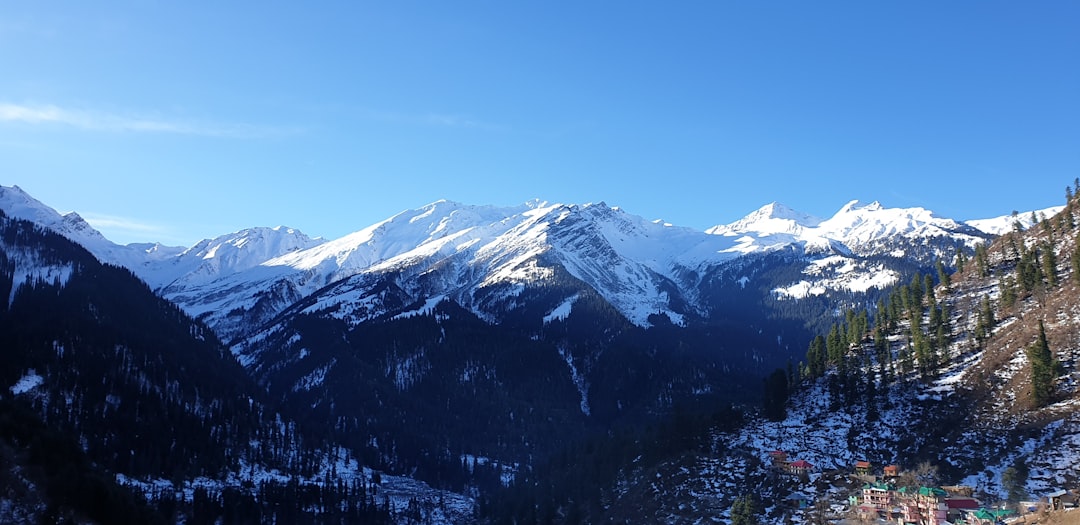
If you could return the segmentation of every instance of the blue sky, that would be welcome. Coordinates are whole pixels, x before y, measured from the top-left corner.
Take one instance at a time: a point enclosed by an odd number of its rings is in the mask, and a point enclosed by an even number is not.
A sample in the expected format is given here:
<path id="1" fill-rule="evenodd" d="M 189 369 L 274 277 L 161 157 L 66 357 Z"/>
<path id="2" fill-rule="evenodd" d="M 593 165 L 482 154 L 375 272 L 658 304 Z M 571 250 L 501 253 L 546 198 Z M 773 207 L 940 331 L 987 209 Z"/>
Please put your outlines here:
<path id="1" fill-rule="evenodd" d="M 701 229 L 735 220 L 772 200 L 818 216 L 829 216 L 850 199 L 877 200 L 890 207 L 922 206 L 958 220 L 981 218 L 1061 204 L 1065 186 L 1080 173 L 1080 3 L 1070 1 L 758 2 L 290 2 L 142 2 L 27 2 L 0 8 L 0 185 L 18 185 L 59 211 L 78 211 L 116 242 L 154 241 L 183 245 L 250 226 L 291 225 L 313 236 L 336 237 L 441 198 L 476 204 L 515 205 L 534 198 L 563 203 L 605 202 L 638 215 Z"/>

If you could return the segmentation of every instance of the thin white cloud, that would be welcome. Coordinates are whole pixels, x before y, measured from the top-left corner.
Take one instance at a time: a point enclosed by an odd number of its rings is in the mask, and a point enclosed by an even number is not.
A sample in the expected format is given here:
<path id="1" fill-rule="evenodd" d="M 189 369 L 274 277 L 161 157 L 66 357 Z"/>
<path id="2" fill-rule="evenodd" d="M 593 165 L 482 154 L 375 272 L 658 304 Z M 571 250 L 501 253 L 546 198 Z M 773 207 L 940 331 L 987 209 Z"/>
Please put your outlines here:
<path id="1" fill-rule="evenodd" d="M 451 128 L 466 128 L 486 130 L 502 130 L 506 128 L 502 125 L 480 120 L 467 115 L 446 113 L 408 114 L 366 109 L 359 109 L 359 113 L 369 119 L 403 125 Z"/>
<path id="2" fill-rule="evenodd" d="M 112 215 L 92 213 L 79 213 L 89 224 L 111 241 L 123 245 L 134 243 L 148 243 L 157 242 L 169 246 L 190 246 L 190 240 L 177 233 L 175 228 L 152 223 L 137 219 Z"/>
<path id="3" fill-rule="evenodd" d="M 426 118 L 427 123 L 438 126 L 451 127 L 480 128 L 488 128 L 493 126 L 489 124 L 484 124 L 466 116 L 447 114 L 429 114 Z"/>
<path id="4" fill-rule="evenodd" d="M 165 233 L 166 229 L 158 225 L 148 223 L 134 219 L 119 216 L 90 213 L 81 213 L 80 216 L 96 229 L 100 231 L 106 230 L 121 231 L 127 234 L 158 234 Z"/>
<path id="5" fill-rule="evenodd" d="M 0 122 L 18 122 L 37 125 L 53 124 L 70 126 L 86 130 L 99 131 L 177 134 L 227 138 L 262 138 L 295 133 L 298 130 L 254 125 L 240 123 L 222 123 L 174 120 L 155 117 L 147 117 L 83 110 L 66 109 L 53 105 L 33 105 L 0 103 Z"/>

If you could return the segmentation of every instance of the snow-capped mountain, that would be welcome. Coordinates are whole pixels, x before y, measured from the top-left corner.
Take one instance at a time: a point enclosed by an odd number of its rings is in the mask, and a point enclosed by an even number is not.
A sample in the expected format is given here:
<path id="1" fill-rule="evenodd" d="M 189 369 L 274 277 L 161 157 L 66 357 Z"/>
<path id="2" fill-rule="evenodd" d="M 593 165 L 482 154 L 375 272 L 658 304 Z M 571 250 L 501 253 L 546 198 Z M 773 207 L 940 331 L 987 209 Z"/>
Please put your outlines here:
<path id="1" fill-rule="evenodd" d="M 974 227 L 984 232 L 995 235 L 1002 235 L 1014 230 L 1018 224 L 1025 229 L 1030 227 L 1045 218 L 1055 216 L 1065 208 L 1065 206 L 1056 206 L 1021 214 L 1017 213 L 988 219 L 980 219 L 967 221 L 966 224 Z"/>
<path id="2" fill-rule="evenodd" d="M 742 257 L 794 250 L 802 267 L 800 278 L 770 284 L 772 292 L 784 297 L 803 297 L 835 290 L 861 293 L 893 284 L 900 274 L 875 258 L 883 256 L 913 260 L 926 267 L 939 257 L 949 262 L 957 246 L 972 247 L 991 235 L 921 208 L 887 208 L 878 203 L 849 202 L 829 219 L 820 219 L 774 202 L 731 224 L 713 227 L 704 232 L 651 221 L 603 204 L 569 205 L 535 201 L 516 207 L 471 206 L 442 200 L 401 214 L 337 239 L 325 241 L 288 228 L 254 228 L 206 240 L 186 249 L 149 245 L 119 246 L 108 241 L 74 213 L 62 216 L 15 187 L 0 189 L 0 203 L 12 215 L 33 220 L 84 245 L 101 260 L 130 268 L 161 294 L 207 322 L 226 339 L 244 335 L 316 291 L 336 283 L 337 297 L 325 293 L 307 309 L 332 310 L 354 324 L 392 312 L 364 288 L 390 274 L 404 291 L 404 305 L 445 296 L 488 320 L 498 320 L 523 285 L 542 282 L 553 275 L 556 266 L 595 290 L 635 325 L 648 326 L 648 316 L 662 313 L 677 324 L 709 315 L 700 287 L 712 272 Z M 735 276 L 745 287 L 751 276 Z"/>
<path id="3" fill-rule="evenodd" d="M 672 308 L 669 290 L 676 282 L 708 265 L 735 257 L 730 240 L 693 230 L 655 223 L 600 204 L 579 206 L 535 202 L 515 208 L 480 207 L 442 201 L 411 210 L 341 238 L 271 258 L 245 272 L 200 275 L 198 279 L 179 279 L 161 289 L 162 293 L 234 336 L 226 317 L 260 311 L 256 318 L 246 317 L 243 324 L 250 326 L 265 321 L 293 302 L 324 287 L 357 276 L 396 275 L 400 285 L 416 293 L 412 301 L 444 295 L 486 318 L 495 319 L 500 312 L 488 308 L 495 299 L 483 292 L 501 284 L 509 287 L 500 293 L 514 295 L 520 286 L 552 277 L 554 263 L 599 292 L 632 322 L 645 325 L 650 314 L 662 312 L 677 320 L 687 313 Z M 318 304 L 320 309 L 333 307 L 356 323 L 386 313 L 382 308 L 358 308 L 357 294 L 346 294 Z"/>
<path id="4" fill-rule="evenodd" d="M 732 224 L 715 226 L 706 230 L 706 233 L 731 236 L 749 233 L 753 233 L 763 236 L 782 234 L 797 236 L 807 229 L 816 227 L 822 222 L 820 218 L 794 210 L 778 202 L 774 202 L 764 206 Z"/>
<path id="5" fill-rule="evenodd" d="M 858 255 L 878 255 L 889 252 L 889 244 L 895 244 L 897 239 L 917 240 L 937 238 L 950 238 L 970 247 L 986 240 L 988 233 L 950 219 L 937 217 L 931 211 L 921 208 L 887 208 L 877 201 L 866 204 L 854 199 L 843 206 L 831 218 L 824 220 L 792 210 L 778 203 L 772 203 L 729 225 L 716 226 L 707 230 L 711 234 L 737 238 L 740 252 L 749 253 L 763 251 L 794 244 L 800 245 L 809 250 L 840 247 Z M 900 257 L 906 253 L 895 253 Z"/>
<path id="6" fill-rule="evenodd" d="M 112 262 L 128 261 L 135 263 L 142 259 L 171 256 L 182 251 L 182 248 L 171 248 L 158 245 L 137 245 L 129 249 L 111 242 L 76 213 L 72 212 L 62 215 L 52 208 L 34 198 L 17 186 L 8 187 L 0 186 L 0 208 L 10 217 L 27 220 L 40 226 L 48 228 L 81 245 L 103 261 Z M 129 254 L 129 252 L 142 251 L 143 255 Z"/>
<path id="7" fill-rule="evenodd" d="M 206 240 L 186 249 L 110 243 L 74 215 L 62 216 L 15 188 L 0 188 L 0 209 L 81 242 L 99 260 L 128 267 L 161 295 L 200 319 L 231 344 L 223 353 L 249 376 L 283 418 L 312 423 L 316 435 L 352 451 L 367 464 L 470 493 L 502 486 L 588 436 L 650 423 L 671 415 L 681 403 L 714 407 L 756 402 L 763 372 L 802 359 L 811 337 L 846 308 L 864 309 L 900 280 L 950 262 L 957 251 L 993 237 L 971 225 L 941 218 L 922 208 L 899 209 L 852 201 L 825 220 L 773 203 L 734 223 L 701 231 L 644 219 L 605 204 L 567 205 L 536 201 L 507 209 L 440 201 L 403 213 L 335 240 L 313 239 L 290 228 L 254 228 Z M 16 286 L 30 279 L 42 286 L 99 290 L 101 281 L 73 279 L 79 268 L 0 243 L 0 271 Z M 44 368 L 35 364 L 35 372 L 7 373 L 19 396 L 33 390 Z M 76 298 L 67 306 L 94 321 L 103 312 Z M 198 321 L 179 331 L 214 339 Z M 136 325 L 136 313 L 115 316 L 119 326 Z M 50 233 L 40 245 L 72 245 Z M 754 460 L 740 451 L 731 465 Z M 948 310 L 958 317 L 965 306 L 958 303 Z M 46 343 L 58 337 L 43 331 Z"/>
<path id="8" fill-rule="evenodd" d="M 922 208 L 896 209 L 853 201 L 824 221 L 774 203 L 733 224 L 703 232 L 647 220 L 604 204 L 570 205 L 535 202 L 512 208 L 484 207 L 441 201 L 398 215 L 344 237 L 308 248 L 293 250 L 244 270 L 214 273 L 212 266 L 193 278 L 178 278 L 160 291 L 208 321 L 227 337 L 242 335 L 242 327 L 258 326 L 301 298 L 337 282 L 335 293 L 322 295 L 307 311 L 329 310 L 355 324 L 388 313 L 387 306 L 366 292 L 374 276 L 394 274 L 400 286 L 411 293 L 405 305 L 445 296 L 487 319 L 497 320 L 523 284 L 541 282 L 552 275 L 555 264 L 595 290 L 632 322 L 645 327 L 651 314 L 662 313 L 679 325 L 689 317 L 707 315 L 698 286 L 711 270 L 744 255 L 765 253 L 791 247 L 815 257 L 843 256 L 807 267 L 809 279 L 777 284 L 778 293 L 792 286 L 810 293 L 816 290 L 844 289 L 862 292 L 894 283 L 899 274 L 884 271 L 880 264 L 859 265 L 857 258 L 876 255 L 900 257 L 917 250 L 928 266 L 934 257 L 951 257 L 957 245 L 971 247 L 989 236 L 952 220 L 938 218 Z M 490 293 L 498 285 L 506 285 L 497 294 Z"/>

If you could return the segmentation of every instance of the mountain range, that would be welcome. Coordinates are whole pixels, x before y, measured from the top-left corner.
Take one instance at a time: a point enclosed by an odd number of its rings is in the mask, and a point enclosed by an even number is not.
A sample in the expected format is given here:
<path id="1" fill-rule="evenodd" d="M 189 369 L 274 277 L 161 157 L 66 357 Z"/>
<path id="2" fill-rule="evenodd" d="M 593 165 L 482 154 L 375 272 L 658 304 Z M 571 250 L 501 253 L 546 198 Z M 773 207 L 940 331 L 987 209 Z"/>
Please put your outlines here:
<path id="1" fill-rule="evenodd" d="M 279 472 L 297 468 L 291 457 L 308 457 L 302 480 L 324 474 L 343 487 L 374 485 L 376 471 L 399 484 L 422 481 L 408 497 L 342 502 L 355 516 L 402 521 L 406 515 L 455 522 L 470 514 L 499 522 L 520 494 L 518 482 L 536 483 L 534 475 L 547 471 L 552 479 L 574 471 L 570 457 L 603 448 L 621 452 L 595 457 L 627 473 L 633 456 L 652 457 L 658 469 L 669 460 L 652 453 L 680 449 L 696 434 L 737 431 L 745 409 L 760 403 L 762 378 L 777 368 L 799 377 L 808 344 L 850 311 L 877 311 L 896 289 L 917 277 L 946 275 L 986 247 L 1062 215 L 1063 206 L 965 223 L 944 218 L 922 208 L 896 209 L 852 200 L 826 220 L 771 203 L 738 221 L 700 231 L 642 218 L 604 204 L 566 205 L 534 201 L 509 209 L 441 201 L 404 212 L 335 240 L 315 239 L 288 227 L 246 229 L 184 247 L 112 243 L 74 213 L 62 215 L 16 187 L 0 187 L 0 208 L 9 224 L 2 259 L 11 320 L 33 315 L 32 307 L 81 282 L 98 262 L 130 272 L 109 277 L 109 282 L 142 281 L 123 296 L 144 301 L 139 285 L 178 310 L 181 329 L 209 347 L 200 353 L 228 375 L 181 382 L 209 381 L 195 390 L 236 401 L 224 382 L 250 400 L 243 432 L 232 428 L 217 478 L 219 498 L 231 483 L 254 483 L 244 469 Z M 61 399 L 72 386 L 60 381 L 46 352 L 11 369 L 12 398 Z M 114 389 L 136 399 L 146 391 L 165 370 L 142 371 L 125 364 Z M 105 469 L 155 501 L 152 469 L 120 467 L 113 457 Z M 28 233 L 25 224 L 59 235 L 97 260 L 47 255 L 61 241 Z M 296 428 L 293 448 L 268 455 L 255 444 L 268 442 L 273 428 Z M 127 310 L 97 319 L 130 321 L 125 330 L 167 332 Z M 198 505 L 181 491 L 178 498 L 189 520 L 200 507 L 210 517 L 228 504 Z M 97 402 L 106 415 L 122 396 L 113 391 Z M 562 522 L 574 522 L 566 512 L 585 508 L 561 503 Z M 71 432 L 62 419 L 43 418 L 46 425 Z M 92 295 L 73 297 L 74 306 L 98 302 Z M 109 447 L 85 447 L 94 459 Z M 94 332 L 92 314 L 78 326 Z M 888 454 L 915 453 L 896 444 Z M 153 355 L 154 342 L 148 338 L 142 351 Z"/>
<path id="2" fill-rule="evenodd" d="M 716 269 L 748 256 L 761 256 L 787 251 L 805 255 L 810 262 L 798 281 L 776 283 L 773 292 L 795 297 L 841 290 L 859 292 L 894 285 L 900 275 L 881 265 L 866 265 L 867 260 L 882 257 L 902 258 L 929 267 L 935 260 L 952 258 L 957 247 L 971 248 L 1008 229 L 1014 221 L 1030 223 L 1029 215 L 962 222 L 940 217 L 922 208 L 887 208 L 878 203 L 848 202 L 830 219 L 820 219 L 772 202 L 734 223 L 698 231 L 638 217 L 604 204 L 566 205 L 534 201 L 518 207 L 500 208 L 441 201 L 402 213 L 335 240 L 314 239 L 290 227 L 252 228 L 207 239 L 187 248 L 147 244 L 120 246 L 110 242 L 74 212 L 62 216 L 17 188 L 0 188 L 0 202 L 9 214 L 45 225 L 89 249 L 101 261 L 129 268 L 159 293 L 205 321 L 225 340 L 243 336 L 302 299 L 333 283 L 395 273 L 410 281 L 410 304 L 440 297 L 449 298 L 481 317 L 497 322 L 518 287 L 550 278 L 555 263 L 597 292 L 634 325 L 649 326 L 648 316 L 661 313 L 677 324 L 709 315 L 699 287 Z M 337 308 L 339 315 L 354 324 L 392 312 L 373 303 L 358 309 L 357 296 L 342 300 L 328 297 L 310 308 Z M 1059 207 L 1040 211 L 1051 216 Z"/>

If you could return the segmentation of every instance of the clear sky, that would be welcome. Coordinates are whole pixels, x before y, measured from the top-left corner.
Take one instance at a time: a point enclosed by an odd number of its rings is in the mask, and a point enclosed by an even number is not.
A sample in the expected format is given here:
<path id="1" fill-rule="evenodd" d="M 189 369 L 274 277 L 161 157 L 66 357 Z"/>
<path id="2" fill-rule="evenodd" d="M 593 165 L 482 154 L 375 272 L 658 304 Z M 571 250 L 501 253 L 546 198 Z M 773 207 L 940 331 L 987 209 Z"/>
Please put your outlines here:
<path id="1" fill-rule="evenodd" d="M 0 6 L 0 185 L 18 185 L 60 212 L 76 210 L 116 242 L 153 241 L 184 245 L 251 226 L 291 225 L 313 236 L 338 237 L 403 211 L 443 198 L 473 204 L 516 205 L 533 198 L 562 203 L 604 202 L 641 216 L 699 229 L 734 221 L 771 200 L 826 218 L 853 198 L 897 207 L 922 206 L 958 220 L 984 218 L 1064 203 L 1064 187 L 1080 175 L 1080 1 L 704 1 L 666 2 L 606 1 L 168 2 L 144 0 L 129 2 L 6 2 Z"/>

